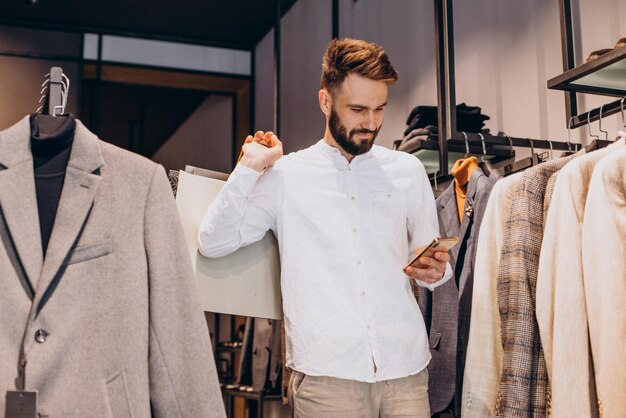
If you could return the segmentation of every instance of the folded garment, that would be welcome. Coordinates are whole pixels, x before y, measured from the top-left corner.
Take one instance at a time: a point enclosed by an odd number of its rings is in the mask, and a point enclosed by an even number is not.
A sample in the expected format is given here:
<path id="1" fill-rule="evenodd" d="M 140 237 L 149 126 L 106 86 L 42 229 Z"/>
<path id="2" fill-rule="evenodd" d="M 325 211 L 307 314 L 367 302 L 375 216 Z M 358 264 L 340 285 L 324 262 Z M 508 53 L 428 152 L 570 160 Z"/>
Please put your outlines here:
<path id="1" fill-rule="evenodd" d="M 397 148 L 398 151 L 410 152 L 414 151 L 418 144 L 429 139 L 429 135 L 418 135 L 409 138 L 405 140 L 402 140 L 401 144 Z"/>
<path id="2" fill-rule="evenodd" d="M 599 58 L 601 56 L 613 50 L 613 48 L 605 48 L 607 49 L 602 49 L 594 51 L 590 53 L 586 60 L 586 62 L 590 62 L 595 60 Z"/>
<path id="3" fill-rule="evenodd" d="M 619 39 L 614 47 L 614 49 L 620 48 L 624 46 L 626 46 L 626 37 Z"/>
<path id="4" fill-rule="evenodd" d="M 410 151 L 419 141 L 428 140 L 431 134 L 437 134 L 437 126 L 429 125 L 423 128 L 418 128 L 413 130 L 403 137 L 400 143 L 397 148 L 397 150 L 404 151 Z"/>
<path id="5" fill-rule="evenodd" d="M 484 121 L 489 120 L 489 116 L 481 114 L 481 107 L 469 106 L 464 103 L 462 103 L 457 106 L 457 130 L 466 132 L 477 133 L 484 127 Z M 425 127 L 429 125 L 437 125 L 438 122 L 437 107 L 433 106 L 416 106 L 411 112 L 407 120 L 408 126 L 404 132 L 405 137 L 410 132 L 416 129 Z"/>

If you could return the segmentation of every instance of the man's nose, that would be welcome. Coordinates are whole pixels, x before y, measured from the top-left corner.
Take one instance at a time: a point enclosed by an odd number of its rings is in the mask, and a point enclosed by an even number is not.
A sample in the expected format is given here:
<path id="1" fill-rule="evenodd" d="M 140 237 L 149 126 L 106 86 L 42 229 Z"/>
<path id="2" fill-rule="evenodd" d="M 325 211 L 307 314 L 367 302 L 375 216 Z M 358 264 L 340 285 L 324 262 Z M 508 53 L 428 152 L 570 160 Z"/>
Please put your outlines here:
<path id="1" fill-rule="evenodd" d="M 367 112 L 362 123 L 362 128 L 367 129 L 371 131 L 375 131 L 376 127 L 376 121 L 375 117 L 374 112 L 370 111 L 371 112 Z"/>

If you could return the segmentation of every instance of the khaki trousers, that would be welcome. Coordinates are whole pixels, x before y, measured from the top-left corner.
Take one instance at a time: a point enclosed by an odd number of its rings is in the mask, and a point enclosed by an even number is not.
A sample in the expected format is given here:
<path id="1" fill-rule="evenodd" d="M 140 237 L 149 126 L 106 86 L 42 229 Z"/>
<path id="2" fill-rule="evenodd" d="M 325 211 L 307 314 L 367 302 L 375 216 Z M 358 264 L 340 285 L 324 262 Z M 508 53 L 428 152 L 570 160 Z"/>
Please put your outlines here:
<path id="1" fill-rule="evenodd" d="M 368 383 L 321 376 L 310 376 L 293 370 L 289 383 L 289 399 L 294 418 L 385 418 L 390 417 L 431 418 L 428 395 L 428 372 L 426 368 L 418 374 L 403 378 L 383 381 L 374 383 Z"/>

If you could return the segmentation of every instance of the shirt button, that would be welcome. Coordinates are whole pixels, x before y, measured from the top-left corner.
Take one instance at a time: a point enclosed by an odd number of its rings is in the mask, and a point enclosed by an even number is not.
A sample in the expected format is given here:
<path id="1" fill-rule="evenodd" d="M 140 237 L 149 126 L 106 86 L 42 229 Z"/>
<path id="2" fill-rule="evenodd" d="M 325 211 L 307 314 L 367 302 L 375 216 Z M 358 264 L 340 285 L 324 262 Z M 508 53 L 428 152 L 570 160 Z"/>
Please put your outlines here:
<path id="1" fill-rule="evenodd" d="M 347 168 L 348 171 L 351 171 L 351 167 L 349 165 Z"/>
<path id="2" fill-rule="evenodd" d="M 366 295 L 366 293 L 365 292 L 361 292 L 362 296 L 365 297 Z"/>
<path id="3" fill-rule="evenodd" d="M 355 196 L 352 196 L 351 199 L 353 202 L 355 200 Z"/>
<path id="4" fill-rule="evenodd" d="M 358 259 L 357 264 L 361 265 L 362 263 L 360 259 L 359 261 Z"/>
<path id="5" fill-rule="evenodd" d="M 356 228 L 353 228 L 352 231 L 354 233 L 358 232 L 357 231 Z"/>
<path id="6" fill-rule="evenodd" d="M 42 329 L 40 329 L 35 332 L 35 340 L 39 343 L 43 343 L 47 340 L 48 332 Z"/>
<path id="7" fill-rule="evenodd" d="M 370 330 L 371 330 L 371 326 L 369 325 L 367 325 L 367 329 Z"/>

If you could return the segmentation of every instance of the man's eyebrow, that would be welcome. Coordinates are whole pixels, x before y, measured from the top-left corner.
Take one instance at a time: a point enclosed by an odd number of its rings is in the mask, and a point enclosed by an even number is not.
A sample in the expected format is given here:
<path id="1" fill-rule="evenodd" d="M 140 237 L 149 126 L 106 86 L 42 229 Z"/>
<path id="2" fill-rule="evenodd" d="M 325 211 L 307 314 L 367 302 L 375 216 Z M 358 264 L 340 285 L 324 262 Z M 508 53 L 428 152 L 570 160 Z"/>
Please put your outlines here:
<path id="1" fill-rule="evenodd" d="M 357 108 L 367 109 L 370 107 L 360 104 L 349 104 L 347 105 L 348 107 Z M 386 102 L 382 104 L 374 108 L 376 109 L 387 106 L 388 102 Z"/>

